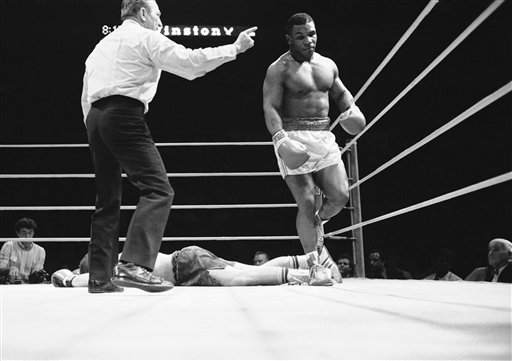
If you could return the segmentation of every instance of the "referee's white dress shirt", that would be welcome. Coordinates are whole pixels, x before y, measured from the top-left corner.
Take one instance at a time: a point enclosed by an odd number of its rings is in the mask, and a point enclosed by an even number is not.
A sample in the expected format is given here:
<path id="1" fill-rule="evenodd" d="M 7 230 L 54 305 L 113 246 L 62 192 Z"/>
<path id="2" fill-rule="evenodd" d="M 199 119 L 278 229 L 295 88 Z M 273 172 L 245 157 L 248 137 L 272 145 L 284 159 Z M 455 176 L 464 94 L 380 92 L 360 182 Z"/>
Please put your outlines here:
<path id="1" fill-rule="evenodd" d="M 211 48 L 189 49 L 171 40 L 159 32 L 147 29 L 135 21 L 127 19 L 119 27 L 99 42 L 85 62 L 86 68 L 83 81 L 82 106 L 85 121 L 92 102 L 111 95 L 121 95 L 137 99 L 143 103 L 147 113 L 151 101 L 156 94 L 158 83 L 162 70 L 179 76 L 189 80 L 202 76 L 221 65 L 236 58 L 236 47 L 232 44 Z"/>

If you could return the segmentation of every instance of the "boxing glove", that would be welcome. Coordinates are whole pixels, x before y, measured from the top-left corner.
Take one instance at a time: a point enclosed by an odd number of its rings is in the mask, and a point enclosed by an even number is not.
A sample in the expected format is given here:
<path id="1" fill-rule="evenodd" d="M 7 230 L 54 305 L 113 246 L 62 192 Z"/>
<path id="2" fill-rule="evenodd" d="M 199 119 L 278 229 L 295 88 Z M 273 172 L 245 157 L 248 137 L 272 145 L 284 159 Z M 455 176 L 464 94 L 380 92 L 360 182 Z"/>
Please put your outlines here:
<path id="1" fill-rule="evenodd" d="M 366 124 L 365 118 L 358 106 L 353 103 L 348 109 L 339 115 L 338 119 L 340 124 L 345 131 L 350 134 L 353 135 L 357 134 L 362 131 Z"/>
<path id="2" fill-rule="evenodd" d="M 277 153 L 283 160 L 286 165 L 289 169 L 295 169 L 301 166 L 309 159 L 310 155 L 305 146 L 301 143 L 297 141 L 290 138 L 285 130 L 281 129 L 273 135 L 272 139 L 273 141 L 275 150 Z"/>
<path id="3" fill-rule="evenodd" d="M 71 272 L 70 270 L 66 269 L 60 269 L 52 274 L 51 279 L 51 283 L 56 287 L 73 287 L 72 285 L 72 281 L 73 279 L 76 275 Z"/>

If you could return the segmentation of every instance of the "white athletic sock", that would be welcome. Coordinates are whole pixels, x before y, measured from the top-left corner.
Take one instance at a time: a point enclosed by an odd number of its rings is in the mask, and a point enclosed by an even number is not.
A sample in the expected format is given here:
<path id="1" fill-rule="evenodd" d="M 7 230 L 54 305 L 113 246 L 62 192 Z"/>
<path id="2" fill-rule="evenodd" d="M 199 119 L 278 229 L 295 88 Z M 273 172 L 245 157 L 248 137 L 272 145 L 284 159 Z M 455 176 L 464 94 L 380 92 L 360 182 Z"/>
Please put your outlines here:
<path id="1" fill-rule="evenodd" d="M 315 221 L 316 241 L 316 247 L 319 254 L 321 254 L 322 250 L 324 246 L 324 226 L 322 226 L 330 220 L 328 219 L 323 220 L 319 215 L 319 211 L 318 210 L 315 214 Z"/>
<path id="2" fill-rule="evenodd" d="M 319 258 L 317 250 L 304 255 L 290 256 L 289 265 L 290 268 L 299 269 L 308 269 L 314 264 L 320 263 L 318 262 Z"/>

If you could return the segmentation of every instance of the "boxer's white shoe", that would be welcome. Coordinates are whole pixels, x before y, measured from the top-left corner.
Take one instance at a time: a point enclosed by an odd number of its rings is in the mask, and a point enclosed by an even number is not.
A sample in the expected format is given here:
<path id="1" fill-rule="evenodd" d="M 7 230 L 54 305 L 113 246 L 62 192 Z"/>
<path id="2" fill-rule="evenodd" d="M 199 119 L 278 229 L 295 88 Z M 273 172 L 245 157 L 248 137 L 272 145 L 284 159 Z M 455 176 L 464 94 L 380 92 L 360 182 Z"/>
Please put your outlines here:
<path id="1" fill-rule="evenodd" d="M 331 272 L 333 280 L 338 283 L 342 283 L 342 277 L 337 265 L 332 258 L 329 253 L 326 247 L 324 245 L 322 249 L 322 250 L 319 254 L 319 264 L 326 268 Z"/>
<path id="2" fill-rule="evenodd" d="M 309 269 L 288 269 L 287 275 L 287 279 L 286 280 L 289 285 L 307 285 L 310 279 L 309 273 Z"/>
<path id="3" fill-rule="evenodd" d="M 291 275 L 290 275 L 288 279 L 288 284 L 291 285 L 307 285 L 310 279 L 310 277 L 309 276 Z"/>
<path id="4" fill-rule="evenodd" d="M 309 272 L 310 276 L 310 279 L 308 284 L 311 286 L 331 286 L 333 285 L 333 281 L 330 273 L 329 270 L 322 266 L 320 265 L 316 264 L 311 267 Z"/>
<path id="5" fill-rule="evenodd" d="M 60 269 L 52 274 L 51 279 L 51 283 L 56 287 L 73 287 L 72 285 L 72 281 L 73 279 L 76 275 L 72 273 L 73 272 L 67 269 Z"/>

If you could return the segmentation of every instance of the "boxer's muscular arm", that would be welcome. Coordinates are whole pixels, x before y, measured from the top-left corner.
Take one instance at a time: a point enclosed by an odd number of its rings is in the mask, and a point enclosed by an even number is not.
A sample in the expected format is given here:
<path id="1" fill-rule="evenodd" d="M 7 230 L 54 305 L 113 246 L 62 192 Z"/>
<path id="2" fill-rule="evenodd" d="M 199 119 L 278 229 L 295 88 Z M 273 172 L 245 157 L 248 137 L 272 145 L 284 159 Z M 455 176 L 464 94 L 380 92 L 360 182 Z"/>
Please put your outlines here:
<path id="1" fill-rule="evenodd" d="M 354 102 L 354 100 L 351 94 L 348 90 L 344 85 L 338 75 L 336 74 L 333 85 L 329 92 L 330 97 L 336 104 L 341 113 L 349 108 Z"/>
<path id="2" fill-rule="evenodd" d="M 278 63 L 271 64 L 267 71 L 263 86 L 263 107 L 266 126 L 271 135 L 273 135 L 283 128 L 280 113 L 283 100 L 283 72 Z"/>
<path id="3" fill-rule="evenodd" d="M 309 153 L 301 143 L 295 140 L 290 139 L 287 133 L 283 128 L 280 112 L 282 106 L 284 89 L 283 88 L 283 82 L 284 72 L 283 65 L 277 61 L 268 68 L 263 87 L 263 104 L 265 120 L 267 128 L 271 134 L 275 150 L 283 160 L 287 167 L 291 169 L 295 169 L 303 165 L 309 158 Z"/>
<path id="4" fill-rule="evenodd" d="M 330 96 L 342 113 L 340 116 L 341 118 L 340 124 L 347 133 L 354 135 L 362 131 L 366 124 L 366 121 L 364 116 L 355 104 L 353 96 L 345 86 L 340 79 L 338 69 L 334 63 L 333 63 L 334 81 L 329 93 Z"/>

